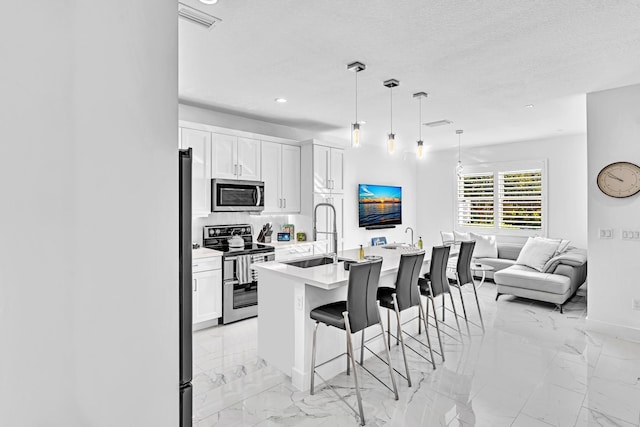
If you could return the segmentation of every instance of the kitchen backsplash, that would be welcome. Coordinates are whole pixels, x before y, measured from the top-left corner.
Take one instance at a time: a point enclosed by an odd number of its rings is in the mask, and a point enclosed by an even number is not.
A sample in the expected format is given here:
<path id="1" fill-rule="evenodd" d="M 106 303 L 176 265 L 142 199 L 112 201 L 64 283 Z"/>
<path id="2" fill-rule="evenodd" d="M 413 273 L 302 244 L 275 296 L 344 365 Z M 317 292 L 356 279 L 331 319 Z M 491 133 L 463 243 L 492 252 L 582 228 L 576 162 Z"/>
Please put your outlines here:
<path id="1" fill-rule="evenodd" d="M 281 228 L 283 224 L 294 224 L 296 232 L 303 231 L 307 233 L 307 236 L 311 236 L 312 230 L 300 229 L 304 225 L 310 222 L 304 220 L 304 216 L 300 215 L 274 215 L 268 214 L 252 215 L 247 213 L 237 212 L 217 212 L 215 213 L 210 213 L 208 217 L 194 217 L 192 224 L 192 242 L 202 245 L 203 233 L 203 227 L 207 225 L 249 224 L 253 226 L 254 239 L 257 238 L 259 232 L 262 226 L 268 222 L 272 223 L 274 231 L 273 239 L 275 240 L 276 234 Z"/>

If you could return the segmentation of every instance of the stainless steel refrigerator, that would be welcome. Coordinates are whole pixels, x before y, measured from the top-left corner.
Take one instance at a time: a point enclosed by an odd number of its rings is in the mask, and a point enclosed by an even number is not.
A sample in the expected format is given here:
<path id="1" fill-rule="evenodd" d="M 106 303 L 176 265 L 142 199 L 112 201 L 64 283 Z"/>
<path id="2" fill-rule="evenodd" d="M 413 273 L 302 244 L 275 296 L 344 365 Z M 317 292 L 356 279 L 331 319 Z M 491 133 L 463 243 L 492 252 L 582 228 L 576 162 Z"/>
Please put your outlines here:
<path id="1" fill-rule="evenodd" d="M 192 353 L 192 293 L 191 289 L 192 277 L 192 240 L 191 236 L 192 224 L 192 194 L 191 190 L 192 168 L 192 149 L 179 149 L 179 349 L 180 353 L 179 368 L 180 427 L 192 426 Z"/>

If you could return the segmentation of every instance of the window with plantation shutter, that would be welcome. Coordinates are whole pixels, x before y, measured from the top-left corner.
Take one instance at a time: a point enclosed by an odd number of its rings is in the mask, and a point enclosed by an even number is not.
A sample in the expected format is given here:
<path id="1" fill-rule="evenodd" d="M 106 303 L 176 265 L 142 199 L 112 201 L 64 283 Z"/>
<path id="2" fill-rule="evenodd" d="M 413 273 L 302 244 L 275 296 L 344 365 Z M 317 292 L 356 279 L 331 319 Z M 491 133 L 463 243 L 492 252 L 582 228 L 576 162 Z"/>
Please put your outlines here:
<path id="1" fill-rule="evenodd" d="M 494 173 L 475 173 L 473 174 L 463 174 L 458 177 L 457 220 L 459 226 L 488 227 L 494 227 Z"/>
<path id="2" fill-rule="evenodd" d="M 540 168 L 530 170 L 523 170 L 502 172 L 498 172 L 498 220 L 499 228 L 505 229 L 528 230 L 542 230 L 543 220 L 542 216 L 543 210 L 543 201 L 542 172 Z"/>

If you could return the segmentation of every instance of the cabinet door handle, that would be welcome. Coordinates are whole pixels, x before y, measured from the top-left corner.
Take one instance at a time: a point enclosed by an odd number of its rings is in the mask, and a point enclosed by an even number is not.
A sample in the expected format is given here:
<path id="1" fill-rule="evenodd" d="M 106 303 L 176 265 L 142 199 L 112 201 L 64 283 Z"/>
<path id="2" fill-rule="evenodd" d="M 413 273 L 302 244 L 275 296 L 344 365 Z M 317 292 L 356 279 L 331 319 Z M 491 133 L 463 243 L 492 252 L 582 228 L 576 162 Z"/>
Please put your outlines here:
<path id="1" fill-rule="evenodd" d="M 240 164 L 239 167 L 239 175 L 242 176 L 242 164 Z"/>
<path id="2" fill-rule="evenodd" d="M 236 164 L 234 164 L 234 173 L 232 174 L 237 175 L 238 175 L 238 165 Z"/>
<path id="3" fill-rule="evenodd" d="M 283 208 L 286 208 L 286 198 L 284 198 L 283 201 Z"/>
<path id="4" fill-rule="evenodd" d="M 198 279 L 194 279 L 194 292 L 197 292 L 198 283 Z"/>

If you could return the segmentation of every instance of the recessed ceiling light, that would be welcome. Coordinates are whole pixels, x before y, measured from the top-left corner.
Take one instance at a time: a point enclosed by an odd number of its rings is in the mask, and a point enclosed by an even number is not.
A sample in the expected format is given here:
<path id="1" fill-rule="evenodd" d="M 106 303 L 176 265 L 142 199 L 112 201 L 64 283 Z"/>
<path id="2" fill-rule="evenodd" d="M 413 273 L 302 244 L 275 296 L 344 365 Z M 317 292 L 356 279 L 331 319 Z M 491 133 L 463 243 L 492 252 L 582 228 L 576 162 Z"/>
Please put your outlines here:
<path id="1" fill-rule="evenodd" d="M 278 103 L 285 103 L 288 101 L 284 98 L 282 98 L 278 97 L 277 99 L 276 97 L 274 101 Z"/>
<path id="2" fill-rule="evenodd" d="M 217 0 L 200 0 L 200 2 L 208 5 L 213 5 L 217 3 L 219 1 Z"/>
<path id="3" fill-rule="evenodd" d="M 529 104 L 525 105 L 525 108 L 533 108 L 534 106 L 534 104 Z"/>

